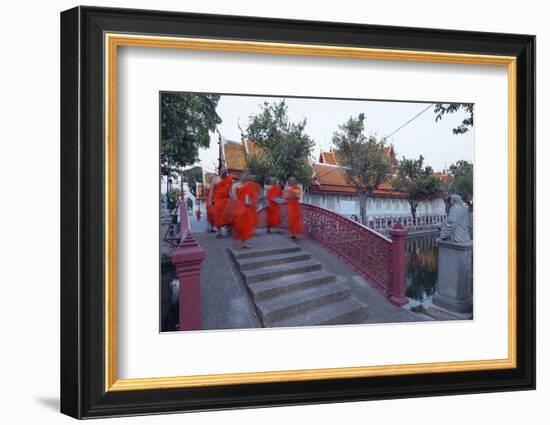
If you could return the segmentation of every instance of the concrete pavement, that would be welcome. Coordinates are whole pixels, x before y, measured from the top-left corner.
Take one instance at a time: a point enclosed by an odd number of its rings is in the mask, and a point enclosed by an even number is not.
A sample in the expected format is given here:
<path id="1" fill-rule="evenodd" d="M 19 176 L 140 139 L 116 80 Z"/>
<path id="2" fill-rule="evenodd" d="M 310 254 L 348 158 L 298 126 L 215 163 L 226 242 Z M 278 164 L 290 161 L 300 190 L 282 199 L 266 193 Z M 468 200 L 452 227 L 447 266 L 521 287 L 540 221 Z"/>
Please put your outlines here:
<path id="1" fill-rule="evenodd" d="M 203 329 L 233 329 L 254 328 L 262 326 L 240 273 L 229 253 L 229 248 L 238 246 L 237 242 L 225 234 L 222 239 L 216 239 L 215 233 L 207 233 L 204 218 L 199 223 L 194 216 L 191 220 L 191 229 L 196 239 L 208 253 L 202 264 L 201 273 L 202 317 Z M 324 269 L 341 277 L 340 282 L 348 286 L 355 297 L 368 305 L 368 316 L 362 323 L 386 323 L 413 322 L 429 320 L 429 318 L 395 306 L 388 301 L 385 296 L 375 289 L 344 262 L 308 238 L 302 237 L 293 242 L 312 255 L 312 259 L 321 263 Z M 285 234 L 266 234 L 265 229 L 258 229 L 257 236 L 249 240 L 254 249 L 268 246 L 277 240 L 290 240 Z"/>

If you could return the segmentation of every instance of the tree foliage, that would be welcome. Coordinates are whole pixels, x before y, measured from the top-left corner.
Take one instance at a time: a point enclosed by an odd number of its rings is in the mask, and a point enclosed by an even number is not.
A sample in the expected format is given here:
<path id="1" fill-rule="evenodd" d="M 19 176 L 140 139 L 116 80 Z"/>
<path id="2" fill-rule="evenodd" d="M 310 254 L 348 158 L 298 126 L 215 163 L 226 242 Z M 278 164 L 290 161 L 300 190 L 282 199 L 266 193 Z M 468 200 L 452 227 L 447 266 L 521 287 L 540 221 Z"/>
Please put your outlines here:
<path id="1" fill-rule="evenodd" d="M 397 175 L 392 184 L 396 189 L 407 193 L 407 199 L 411 209 L 412 216 L 416 219 L 416 214 L 417 208 L 420 202 L 429 200 L 441 193 L 441 180 L 433 175 L 433 170 L 430 166 L 424 165 L 424 159 L 421 154 L 418 159 L 409 159 L 404 157 L 399 161 Z"/>
<path id="2" fill-rule="evenodd" d="M 271 155 L 267 152 L 263 152 L 249 157 L 247 162 L 247 166 L 251 173 L 255 175 L 259 183 L 264 184 L 269 177 L 276 177 L 279 179 L 285 179 L 285 177 L 280 175 L 278 169 L 274 163 Z"/>
<path id="3" fill-rule="evenodd" d="M 247 166 L 253 174 L 257 175 L 260 182 L 264 182 L 267 177 L 273 176 L 281 180 L 285 180 L 294 175 L 303 185 L 309 185 L 312 178 L 312 171 L 309 162 L 309 157 L 314 144 L 310 136 L 305 133 L 306 119 L 299 122 L 291 122 L 288 116 L 288 107 L 283 99 L 279 102 L 270 103 L 266 102 L 261 106 L 260 112 L 249 117 L 249 121 L 244 136 L 253 141 L 261 148 L 261 153 L 250 156 L 247 160 Z"/>
<path id="4" fill-rule="evenodd" d="M 392 165 L 390 156 L 386 153 L 386 145 L 384 140 L 378 140 L 373 136 L 368 137 L 364 134 L 365 128 L 365 116 L 362 112 L 357 118 L 351 117 L 333 134 L 332 141 L 338 151 L 341 165 L 345 172 L 348 182 L 354 186 L 361 199 L 360 206 L 362 223 L 366 221 L 366 196 L 379 187 L 382 182 L 390 177 Z"/>
<path id="5" fill-rule="evenodd" d="M 472 208 L 473 206 L 473 163 L 465 160 L 460 160 L 449 167 L 449 180 L 448 191 L 451 193 L 455 193 L 461 196 L 462 200 Z"/>
<path id="6" fill-rule="evenodd" d="M 191 165 L 197 161 L 200 147 L 209 148 L 210 137 L 209 132 L 214 131 L 217 124 L 223 122 L 215 110 L 221 96 L 206 94 L 178 93 L 161 93 L 161 138 L 160 151 L 161 171 L 163 175 L 167 175 L 175 169 Z"/>
<path id="7" fill-rule="evenodd" d="M 203 172 L 202 167 L 198 166 L 194 166 L 194 167 L 187 169 L 182 172 L 184 180 L 188 185 L 190 191 L 196 198 L 196 183 L 203 183 Z"/>
<path id="8" fill-rule="evenodd" d="M 178 188 L 171 188 L 168 193 L 168 194 L 170 209 L 172 209 L 176 207 L 181 195 L 180 189 Z"/>
<path id="9" fill-rule="evenodd" d="M 456 113 L 457 111 L 462 110 L 468 115 L 464 119 L 461 124 L 453 129 L 453 134 L 462 134 L 468 132 L 471 127 L 473 127 L 473 109 L 474 105 L 465 103 L 436 103 L 434 109 L 436 115 L 435 120 L 436 122 L 442 119 L 444 115 Z"/>

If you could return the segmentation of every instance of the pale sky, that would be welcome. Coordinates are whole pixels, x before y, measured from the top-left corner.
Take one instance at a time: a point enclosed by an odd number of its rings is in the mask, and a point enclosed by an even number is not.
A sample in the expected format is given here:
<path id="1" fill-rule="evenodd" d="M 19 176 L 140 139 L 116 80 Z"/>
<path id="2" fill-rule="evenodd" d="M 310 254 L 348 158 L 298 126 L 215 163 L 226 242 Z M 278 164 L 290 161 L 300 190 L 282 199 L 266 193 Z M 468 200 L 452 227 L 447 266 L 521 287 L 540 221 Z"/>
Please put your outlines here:
<path id="1" fill-rule="evenodd" d="M 320 150 L 328 150 L 332 145 L 332 134 L 351 116 L 355 117 L 363 111 L 366 118 L 366 135 L 388 136 L 427 107 L 430 103 L 394 102 L 351 100 L 285 98 L 288 108 L 288 117 L 295 122 L 307 117 L 306 133 L 314 140 L 313 157 L 318 160 Z M 466 116 L 462 111 L 448 115 L 436 123 L 432 106 L 388 139 L 387 143 L 393 143 L 398 159 L 402 157 L 417 157 L 422 153 L 426 164 L 431 165 L 435 171 L 439 171 L 460 159 L 474 161 L 474 129 L 462 135 L 454 135 L 451 130 L 460 124 Z M 250 116 L 257 113 L 264 101 L 272 102 L 281 100 L 281 97 L 240 96 L 222 95 L 216 111 L 223 120 L 218 129 L 225 138 L 235 141 L 241 140 L 238 122 L 245 130 Z M 211 134 L 210 148 L 200 150 L 199 156 L 201 165 L 208 171 L 213 171 L 217 165 L 218 151 L 218 134 Z"/>

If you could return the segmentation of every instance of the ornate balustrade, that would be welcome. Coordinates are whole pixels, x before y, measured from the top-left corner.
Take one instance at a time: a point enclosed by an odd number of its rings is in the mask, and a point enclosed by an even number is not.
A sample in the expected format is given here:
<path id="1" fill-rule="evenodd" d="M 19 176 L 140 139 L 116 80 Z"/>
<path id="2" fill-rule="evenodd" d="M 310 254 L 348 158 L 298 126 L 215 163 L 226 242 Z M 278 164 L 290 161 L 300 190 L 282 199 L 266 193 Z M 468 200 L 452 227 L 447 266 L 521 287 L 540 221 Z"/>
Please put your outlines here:
<path id="1" fill-rule="evenodd" d="M 405 295 L 405 259 L 404 242 L 407 231 L 397 223 L 394 230 L 390 230 L 391 239 L 363 225 L 331 211 L 309 204 L 301 204 L 304 233 L 352 266 L 370 282 L 383 291 L 395 304 L 402 305 L 407 302 Z M 286 208 L 282 207 L 281 212 L 281 227 L 285 228 L 288 226 Z M 265 227 L 265 208 L 259 211 L 259 227 Z"/>
<path id="2" fill-rule="evenodd" d="M 367 219 L 369 228 L 373 229 L 380 233 L 385 234 L 397 223 L 408 229 L 409 233 L 419 232 L 439 229 L 441 225 L 446 219 L 446 214 L 440 214 L 436 215 L 418 215 L 415 220 L 411 215 L 395 216 L 382 216 L 370 217 Z"/>

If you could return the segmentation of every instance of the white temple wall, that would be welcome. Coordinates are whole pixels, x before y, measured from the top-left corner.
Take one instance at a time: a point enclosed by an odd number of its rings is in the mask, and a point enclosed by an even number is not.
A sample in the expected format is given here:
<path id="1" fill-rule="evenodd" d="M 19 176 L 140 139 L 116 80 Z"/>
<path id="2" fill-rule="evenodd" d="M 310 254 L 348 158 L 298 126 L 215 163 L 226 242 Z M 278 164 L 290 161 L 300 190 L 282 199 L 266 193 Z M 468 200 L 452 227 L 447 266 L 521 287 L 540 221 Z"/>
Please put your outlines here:
<path id="1" fill-rule="evenodd" d="M 306 193 L 302 201 L 343 215 L 347 217 L 354 215 L 360 217 L 359 198 L 355 195 L 346 195 Z M 366 209 L 368 217 L 390 216 L 411 216 L 410 207 L 408 201 L 402 198 L 382 197 L 369 197 L 366 201 Z M 445 214 L 445 204 L 443 199 L 439 198 L 429 201 L 424 201 L 420 203 L 417 209 L 417 215 L 438 215 Z"/>

